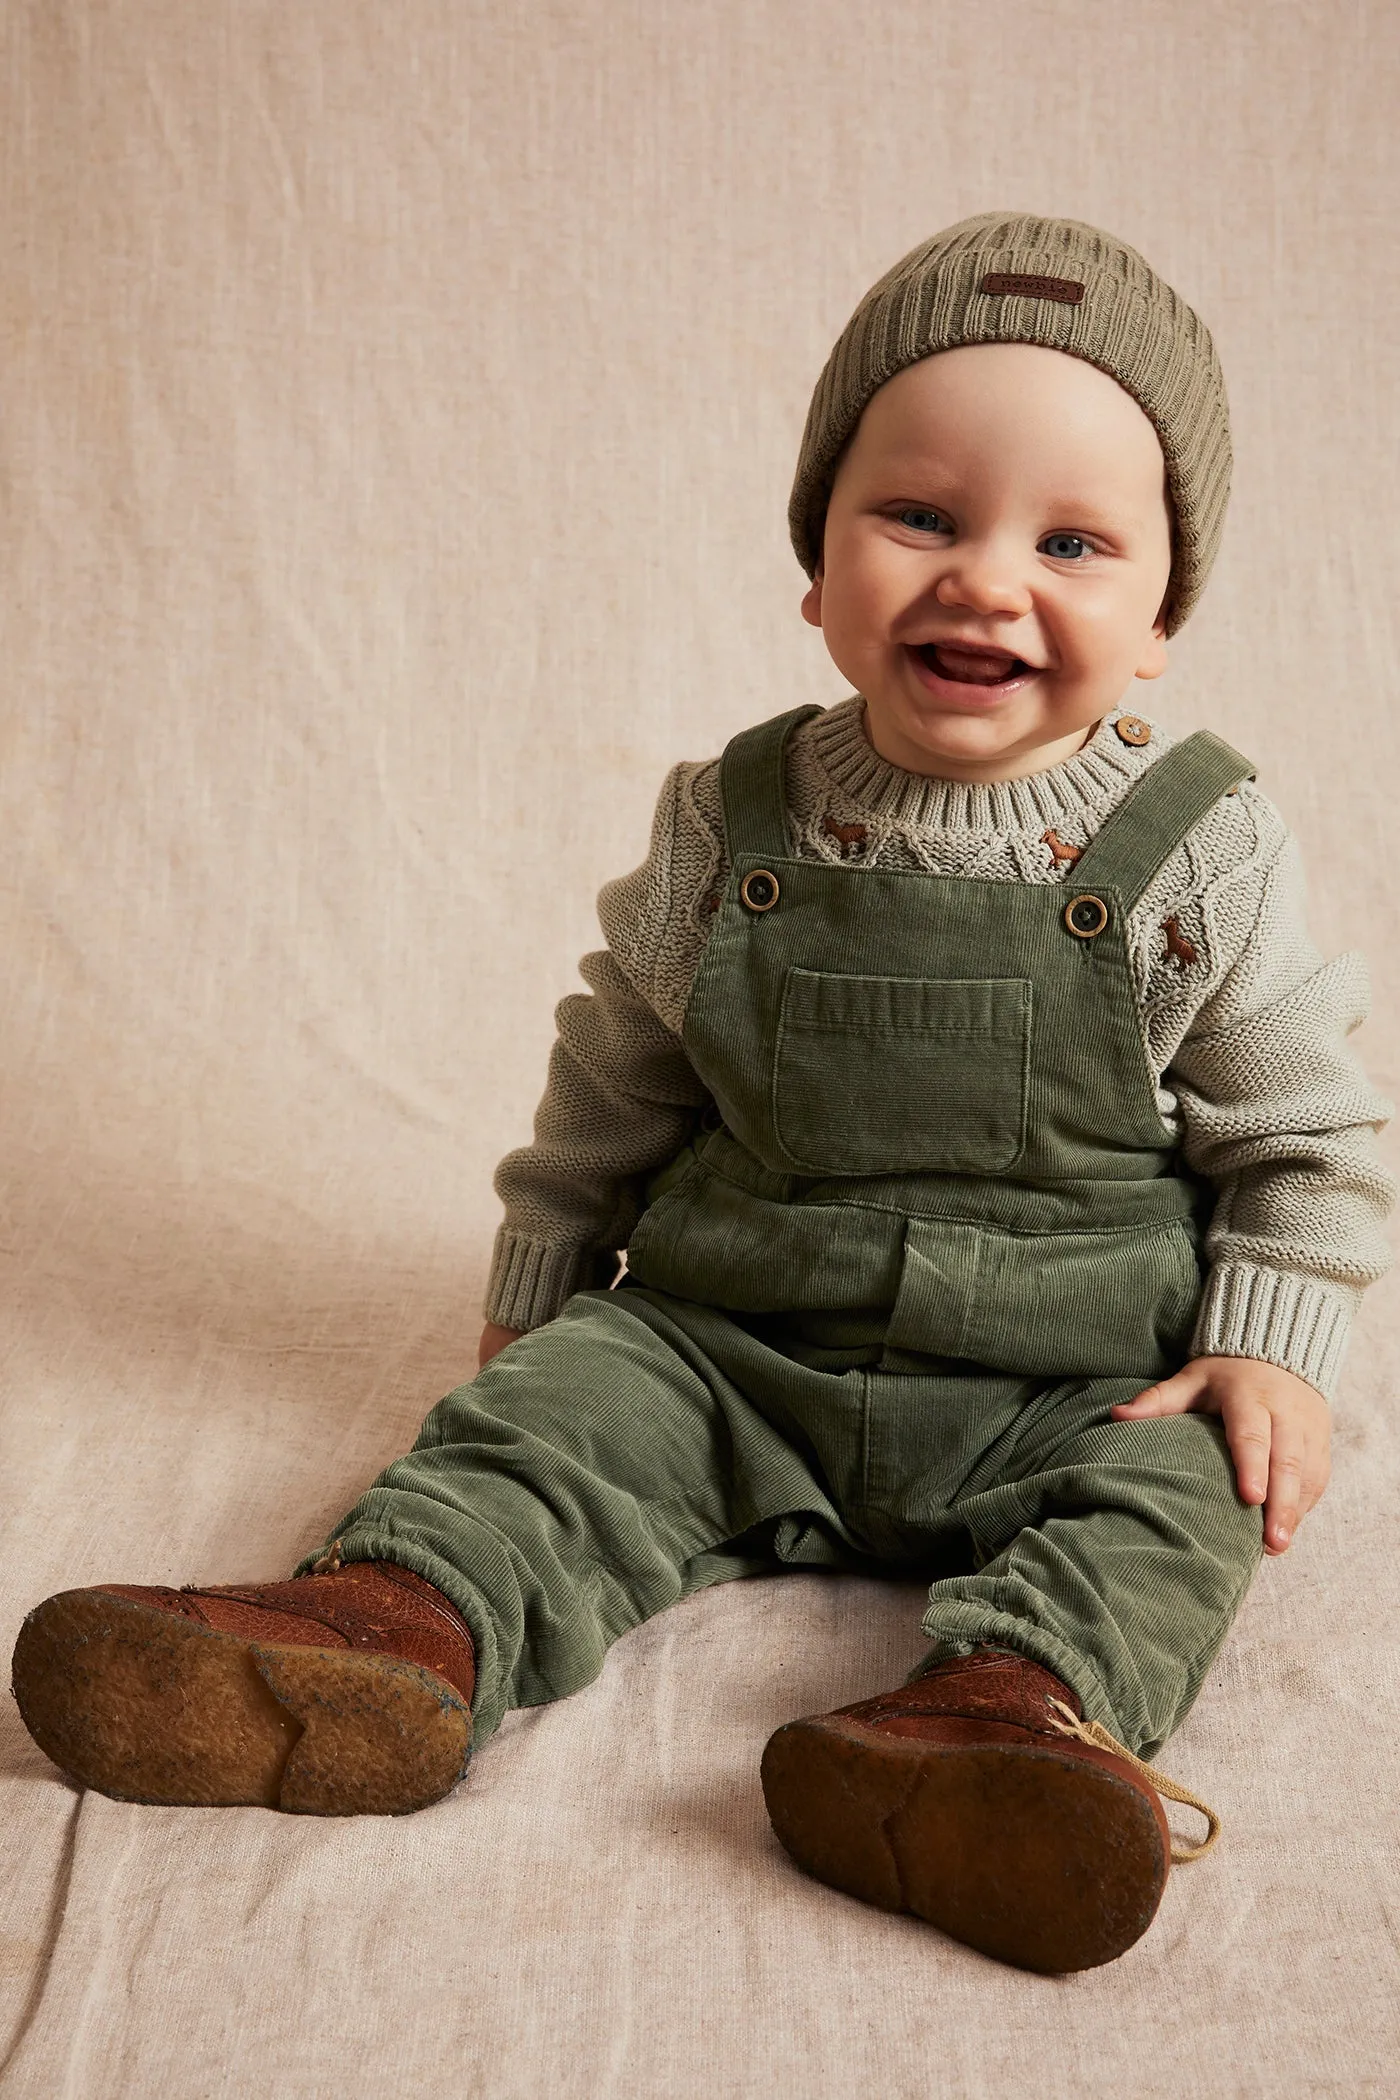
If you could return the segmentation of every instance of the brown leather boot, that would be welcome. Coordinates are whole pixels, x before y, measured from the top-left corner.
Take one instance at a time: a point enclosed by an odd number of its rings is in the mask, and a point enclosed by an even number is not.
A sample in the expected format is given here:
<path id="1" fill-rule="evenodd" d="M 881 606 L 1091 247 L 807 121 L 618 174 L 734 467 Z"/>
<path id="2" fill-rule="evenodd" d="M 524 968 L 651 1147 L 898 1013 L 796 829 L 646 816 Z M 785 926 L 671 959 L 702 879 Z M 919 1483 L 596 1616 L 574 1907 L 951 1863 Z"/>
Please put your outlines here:
<path id="1" fill-rule="evenodd" d="M 776 1834 L 797 1863 L 820 1880 L 884 1909 L 913 1912 L 959 1940 L 1005 1962 L 1047 1973 L 1074 1971 L 1114 1960 L 1142 1936 L 1157 1910 L 1172 1859 L 1171 1836 L 1156 1789 L 1128 1757 L 1060 1731 L 1083 1718 L 1080 1702 L 1068 1687 L 1035 1663 L 1000 1650 L 944 1660 L 910 1685 L 831 1713 L 792 1721 L 771 1737 L 761 1762 L 765 1798 Z"/>
<path id="2" fill-rule="evenodd" d="M 57 1594 L 25 1619 L 14 1651 L 13 1686 L 25 1724 L 46 1755 L 80 1782 L 118 1799 L 177 1805 L 258 1805 L 318 1814 L 401 1813 L 445 1795 L 463 1774 L 470 1753 L 474 1650 L 467 1626 L 445 1596 L 416 1574 L 389 1562 L 332 1563 L 332 1571 L 266 1584 L 177 1589 L 106 1585 Z"/>

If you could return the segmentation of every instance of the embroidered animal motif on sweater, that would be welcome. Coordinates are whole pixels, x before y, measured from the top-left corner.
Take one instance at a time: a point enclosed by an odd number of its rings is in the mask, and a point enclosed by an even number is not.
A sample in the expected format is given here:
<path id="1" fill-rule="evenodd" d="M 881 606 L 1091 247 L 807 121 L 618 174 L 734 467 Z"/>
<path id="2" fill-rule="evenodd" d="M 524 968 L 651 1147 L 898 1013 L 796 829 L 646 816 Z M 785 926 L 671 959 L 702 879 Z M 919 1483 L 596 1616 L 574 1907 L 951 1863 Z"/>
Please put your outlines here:
<path id="1" fill-rule="evenodd" d="M 836 839 L 841 847 L 843 857 L 858 857 L 864 850 L 868 837 L 867 827 L 859 823 L 840 824 L 827 812 L 823 818 L 823 828 L 828 835 Z"/>
<path id="2" fill-rule="evenodd" d="M 1194 944 L 1181 933 L 1178 917 L 1174 915 L 1166 917 L 1162 924 L 1166 937 L 1166 954 L 1176 962 L 1178 968 L 1186 968 L 1198 961 L 1198 952 Z"/>
<path id="3" fill-rule="evenodd" d="M 1082 855 L 1084 848 L 1069 842 L 1063 841 L 1052 827 L 1042 835 L 1042 842 L 1047 845 L 1057 866 L 1064 864 L 1073 865 Z"/>

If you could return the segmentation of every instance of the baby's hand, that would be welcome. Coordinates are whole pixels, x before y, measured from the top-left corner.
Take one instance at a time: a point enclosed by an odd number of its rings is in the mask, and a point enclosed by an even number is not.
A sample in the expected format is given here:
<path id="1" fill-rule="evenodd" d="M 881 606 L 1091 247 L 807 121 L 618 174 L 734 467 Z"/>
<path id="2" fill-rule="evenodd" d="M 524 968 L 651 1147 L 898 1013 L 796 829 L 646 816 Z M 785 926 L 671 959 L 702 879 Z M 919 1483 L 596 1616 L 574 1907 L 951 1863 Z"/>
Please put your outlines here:
<path id="1" fill-rule="evenodd" d="M 520 1338 L 520 1332 L 489 1322 L 483 1328 L 479 1346 L 478 1367 L 483 1369 L 488 1361 L 513 1341 Z"/>
<path id="2" fill-rule="evenodd" d="M 1242 1357 L 1208 1356 L 1192 1360 L 1178 1373 L 1139 1395 L 1133 1402 L 1112 1408 L 1113 1417 L 1128 1420 L 1188 1411 L 1219 1413 L 1234 1462 L 1241 1496 L 1248 1504 L 1265 1504 L 1264 1551 L 1277 1555 L 1287 1550 L 1299 1522 L 1320 1499 L 1330 1476 L 1330 1413 L 1323 1395 L 1296 1375 L 1262 1361 Z"/>

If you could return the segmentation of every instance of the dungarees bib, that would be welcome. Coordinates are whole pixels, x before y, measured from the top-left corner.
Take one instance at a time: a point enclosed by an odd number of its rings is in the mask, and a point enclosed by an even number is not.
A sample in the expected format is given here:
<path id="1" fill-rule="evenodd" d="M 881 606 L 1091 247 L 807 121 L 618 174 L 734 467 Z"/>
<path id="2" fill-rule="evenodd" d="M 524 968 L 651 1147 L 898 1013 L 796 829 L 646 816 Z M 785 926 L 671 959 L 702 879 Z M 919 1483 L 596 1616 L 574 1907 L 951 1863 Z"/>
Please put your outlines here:
<path id="1" fill-rule="evenodd" d="M 1150 1756 L 1186 1712 L 1259 1561 L 1260 1513 L 1241 1504 L 1218 1422 L 1197 1414 L 1118 1422 L 1110 1410 L 1182 1361 L 1200 1293 L 1201 1202 L 1157 1110 L 1126 946 L 1127 913 L 1189 828 L 1250 769 L 1213 736 L 1190 737 L 1149 768 L 1058 886 L 802 862 L 787 844 L 782 751 L 802 711 L 743 734 L 725 752 L 722 775 L 731 874 L 689 1001 L 684 1042 L 714 1101 L 707 1127 L 652 1182 L 620 1289 L 583 1291 L 436 1406 L 411 1452 L 390 1466 L 337 1528 L 346 1556 L 401 1561 L 451 1596 L 471 1624 L 478 1657 L 477 1740 L 507 1709 L 572 1693 L 595 1676 L 613 1639 L 694 1590 L 786 1566 L 933 1578 L 921 1624 L 935 1655 L 986 1640 L 1023 1652 L 1075 1687 L 1087 1715 Z"/>
<path id="2" fill-rule="evenodd" d="M 1179 743 L 1142 776 L 1060 886 L 799 861 L 787 847 L 782 753 L 806 708 L 743 733 L 725 751 L 721 775 L 731 873 L 686 1011 L 683 1041 L 723 1120 L 658 1178 L 627 1254 L 636 1281 L 742 1315 L 787 1315 L 800 1337 L 882 1335 L 890 1366 L 909 1355 L 958 1360 L 1020 1375 L 1161 1377 L 1183 1361 L 1200 1295 L 1201 1188 L 1185 1174 L 1156 1104 L 1127 948 L 1127 916 L 1159 867 L 1217 798 L 1250 774 L 1249 763 L 1209 733 Z"/>

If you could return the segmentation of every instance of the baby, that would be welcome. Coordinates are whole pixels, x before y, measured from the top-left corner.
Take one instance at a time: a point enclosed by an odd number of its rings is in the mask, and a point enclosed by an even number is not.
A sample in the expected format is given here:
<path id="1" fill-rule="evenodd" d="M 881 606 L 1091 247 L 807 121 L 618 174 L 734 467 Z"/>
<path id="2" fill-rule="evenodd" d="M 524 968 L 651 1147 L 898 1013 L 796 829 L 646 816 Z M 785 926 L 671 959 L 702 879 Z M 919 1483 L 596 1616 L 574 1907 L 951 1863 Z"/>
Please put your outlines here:
<path id="1" fill-rule="evenodd" d="M 761 1776 L 776 1834 L 809 1874 L 1014 1964 L 1057 1973 L 1113 1960 L 1147 1929 L 1176 1853 L 1159 1796 L 1195 1801 L 1146 1763 L 1187 1714 L 1264 1551 L 1281 1554 L 1328 1481 L 1328 1400 L 1362 1288 L 1384 1271 L 1391 1188 L 1372 1141 L 1387 1112 L 1344 1045 L 1365 1007 L 1359 959 L 1322 963 L 1304 931 L 1296 847 L 1245 759 L 1210 733 L 1177 740 L 1123 702 L 1167 667 L 1167 643 L 1200 597 L 1220 536 L 1231 463 L 1224 384 L 1207 328 L 1130 247 L 1080 222 L 997 213 L 966 220 L 913 250 L 861 301 L 816 386 L 789 514 L 810 586 L 802 606 L 854 693 L 834 708 L 801 707 L 738 735 L 717 762 L 677 765 L 663 787 L 646 864 L 601 894 L 606 947 L 581 966 L 590 992 L 566 998 L 533 1144 L 507 1157 L 479 1376 L 453 1392 L 292 1581 L 185 1591 L 110 1585 L 49 1598 L 20 1632 L 14 1687 L 36 1741 L 74 1777 L 121 1799 L 343 1813 L 403 1812 L 445 1794 L 507 1708 L 555 1700 L 589 1683 L 620 1634 L 702 1586 L 785 1566 L 927 1580 L 926 1657 L 906 1684 L 776 1731 Z"/>

